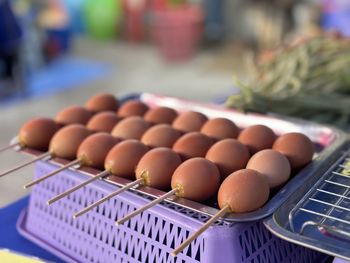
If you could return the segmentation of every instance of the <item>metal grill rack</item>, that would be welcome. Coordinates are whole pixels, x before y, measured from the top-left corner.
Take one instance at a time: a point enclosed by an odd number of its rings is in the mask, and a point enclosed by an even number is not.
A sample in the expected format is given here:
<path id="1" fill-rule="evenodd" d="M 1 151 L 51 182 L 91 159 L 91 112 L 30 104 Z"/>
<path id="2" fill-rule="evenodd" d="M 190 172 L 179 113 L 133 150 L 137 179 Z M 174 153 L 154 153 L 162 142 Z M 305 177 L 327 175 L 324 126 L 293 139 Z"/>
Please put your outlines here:
<path id="1" fill-rule="evenodd" d="M 319 234 L 334 238 L 340 241 L 346 241 L 350 242 L 350 150 L 342 151 L 340 157 L 323 175 L 317 182 L 289 213 L 289 226 L 293 232 L 305 235 L 313 231 L 319 231 Z"/>

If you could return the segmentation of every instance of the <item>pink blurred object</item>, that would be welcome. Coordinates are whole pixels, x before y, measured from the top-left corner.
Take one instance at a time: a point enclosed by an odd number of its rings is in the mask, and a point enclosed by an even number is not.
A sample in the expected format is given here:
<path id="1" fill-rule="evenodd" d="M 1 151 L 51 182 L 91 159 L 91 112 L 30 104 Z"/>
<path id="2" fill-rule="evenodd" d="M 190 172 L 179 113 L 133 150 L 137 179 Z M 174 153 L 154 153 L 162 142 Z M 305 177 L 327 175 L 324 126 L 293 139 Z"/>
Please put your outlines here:
<path id="1" fill-rule="evenodd" d="M 199 41 L 201 38 L 203 31 L 203 12 L 200 6 L 186 6 L 188 5 L 179 7 L 163 9 L 164 10 L 155 10 L 152 12 L 153 16 L 151 29 L 155 43 L 163 56 L 170 61 L 176 61 L 189 59 L 196 53 Z"/>
<path id="2" fill-rule="evenodd" d="M 167 0 L 149 0 L 151 10 L 164 10 L 167 6 L 168 5 Z"/>
<path id="3" fill-rule="evenodd" d="M 146 0 L 123 0 L 123 5 L 125 16 L 125 25 L 126 37 L 128 41 L 135 42 L 135 43 L 140 42 L 144 39 L 144 35 L 145 35 L 143 24 L 144 24 L 144 19 L 146 8 Z"/>

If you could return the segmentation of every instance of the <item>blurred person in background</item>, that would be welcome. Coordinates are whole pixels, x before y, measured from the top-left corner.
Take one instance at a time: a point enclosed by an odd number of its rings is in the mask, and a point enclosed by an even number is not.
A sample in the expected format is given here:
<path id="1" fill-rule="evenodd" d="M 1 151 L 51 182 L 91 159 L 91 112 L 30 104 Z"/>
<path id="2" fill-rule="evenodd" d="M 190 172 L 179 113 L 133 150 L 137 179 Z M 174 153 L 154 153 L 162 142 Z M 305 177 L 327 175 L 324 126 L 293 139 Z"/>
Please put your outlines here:
<path id="1" fill-rule="evenodd" d="M 19 70 L 20 66 L 19 59 L 19 53 L 21 42 L 21 30 L 13 13 L 8 0 L 0 0 L 0 92 L 0 96 L 6 95 L 18 86 L 16 85 L 19 78 Z"/>

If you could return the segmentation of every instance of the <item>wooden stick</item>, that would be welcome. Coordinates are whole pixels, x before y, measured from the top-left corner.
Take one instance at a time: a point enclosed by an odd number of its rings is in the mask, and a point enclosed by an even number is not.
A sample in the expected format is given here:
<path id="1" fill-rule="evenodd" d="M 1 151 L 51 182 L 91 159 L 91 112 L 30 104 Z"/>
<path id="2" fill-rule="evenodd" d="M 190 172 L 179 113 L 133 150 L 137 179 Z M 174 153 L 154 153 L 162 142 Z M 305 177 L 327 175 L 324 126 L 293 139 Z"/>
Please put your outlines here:
<path id="1" fill-rule="evenodd" d="M 0 177 L 4 176 L 8 174 L 18 170 L 31 164 L 38 161 L 50 156 L 51 156 L 51 153 L 47 152 L 43 154 L 38 156 L 35 158 L 22 164 L 8 170 L 0 174 Z"/>
<path id="2" fill-rule="evenodd" d="M 17 143 L 10 144 L 0 149 L 0 153 L 7 150 L 15 147 L 21 144 L 19 142 L 15 142 Z"/>
<path id="3" fill-rule="evenodd" d="M 115 196 L 133 187 L 133 186 L 141 184 L 145 180 L 142 178 L 140 178 L 128 184 L 114 192 L 113 192 L 105 197 L 92 204 L 88 206 L 82 210 L 74 214 L 73 217 L 75 219 L 80 216 L 84 214 L 92 209 L 97 206 Z"/>
<path id="4" fill-rule="evenodd" d="M 116 222 L 116 225 L 120 225 L 129 220 L 133 217 L 152 207 L 157 204 L 169 197 L 175 194 L 178 190 L 179 189 L 175 188 L 173 189 L 167 193 L 161 196 L 144 206 L 138 209 L 124 217 Z"/>
<path id="5" fill-rule="evenodd" d="M 179 253 L 186 247 L 194 240 L 200 235 L 208 228 L 220 217 L 221 217 L 229 211 L 230 209 L 228 205 L 226 205 L 219 211 L 209 220 L 198 230 L 192 235 L 186 239 L 183 243 L 172 252 L 171 255 L 175 257 L 178 253 Z"/>
<path id="6" fill-rule="evenodd" d="M 105 176 L 109 175 L 111 173 L 108 171 L 104 171 L 90 178 L 82 183 L 75 186 L 71 188 L 51 199 L 47 201 L 47 205 L 51 205 L 53 203 L 70 194 L 88 184 L 96 180 Z"/>
<path id="7" fill-rule="evenodd" d="M 62 171 L 70 167 L 80 163 L 80 160 L 76 159 L 77 160 L 72 161 L 69 163 L 54 171 L 48 174 L 33 181 L 29 183 L 24 186 L 24 189 L 26 189 L 45 180 Z"/>

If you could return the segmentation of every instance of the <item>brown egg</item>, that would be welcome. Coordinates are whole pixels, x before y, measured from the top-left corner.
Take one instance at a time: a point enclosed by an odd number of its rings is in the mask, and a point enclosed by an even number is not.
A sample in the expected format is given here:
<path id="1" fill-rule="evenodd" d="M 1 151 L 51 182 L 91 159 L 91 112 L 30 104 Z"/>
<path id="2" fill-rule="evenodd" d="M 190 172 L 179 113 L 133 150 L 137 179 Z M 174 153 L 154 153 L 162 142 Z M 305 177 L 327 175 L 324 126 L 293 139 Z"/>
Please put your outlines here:
<path id="1" fill-rule="evenodd" d="M 149 149 L 146 145 L 136 140 L 126 140 L 113 147 L 108 154 L 105 160 L 105 169 L 114 175 L 130 179 L 135 179 L 135 172 L 136 166 L 141 158 L 144 156 Z"/>
<path id="2" fill-rule="evenodd" d="M 202 133 L 217 140 L 219 140 L 229 138 L 237 138 L 238 134 L 239 134 L 239 130 L 235 123 L 225 118 L 215 118 L 207 121 L 202 127 L 200 131 Z"/>
<path id="3" fill-rule="evenodd" d="M 230 175 L 224 180 L 219 189 L 218 196 L 218 204 L 221 209 L 228 205 L 231 211 L 235 213 L 240 213 L 251 212 L 263 206 L 267 202 L 269 195 L 269 185 L 266 177 L 262 175 L 258 172 L 253 170 L 247 169 L 243 169 L 235 172 Z"/>
<path id="4" fill-rule="evenodd" d="M 92 112 L 112 111 L 114 111 L 115 112 L 118 108 L 119 104 L 117 98 L 111 94 L 105 93 L 99 93 L 88 100 L 85 105 L 86 109 L 87 109 Z"/>
<path id="5" fill-rule="evenodd" d="M 55 120 L 59 123 L 64 125 L 73 124 L 81 124 L 85 125 L 89 120 L 92 116 L 92 113 L 86 109 L 80 106 L 70 106 L 57 113 Z"/>
<path id="6" fill-rule="evenodd" d="M 166 147 L 171 148 L 177 139 L 182 135 L 180 131 L 176 130 L 171 126 L 168 124 L 158 124 L 148 129 L 143 135 L 141 139 L 141 142 L 153 148 L 156 147 Z"/>
<path id="7" fill-rule="evenodd" d="M 200 130 L 203 125 L 208 119 L 204 114 L 197 112 L 191 111 L 180 114 L 177 118 L 176 118 L 172 124 L 172 126 L 176 129 L 181 131 L 184 132 L 201 131 Z"/>
<path id="8" fill-rule="evenodd" d="M 56 132 L 51 141 L 49 146 L 49 150 L 51 154 L 55 157 L 60 157 L 60 158 L 72 160 L 76 158 L 77 152 L 78 149 L 83 140 L 87 138 L 91 133 L 90 131 L 80 124 L 72 124 L 66 126 L 62 128 L 57 132 Z"/>
<path id="9" fill-rule="evenodd" d="M 87 166 L 95 168 L 103 168 L 105 159 L 108 153 L 115 145 L 121 141 L 121 140 L 114 137 L 107 133 L 99 132 L 100 133 L 93 134 L 87 137 L 80 145 L 77 152 L 77 158 L 82 166 Z"/>
<path id="10" fill-rule="evenodd" d="M 166 190 L 170 188 L 171 180 L 173 174 L 175 170 L 181 163 L 181 158 L 175 152 L 168 148 L 161 147 L 153 149 L 148 152 L 142 157 L 137 165 L 135 172 L 137 179 L 143 178 L 145 181 L 145 185 L 152 187 L 157 189 Z"/>
<path id="11" fill-rule="evenodd" d="M 51 119 L 47 118 L 34 118 L 34 119 L 27 121 L 21 128 L 18 135 L 18 141 L 22 147 L 27 147 L 32 148 L 38 150 L 46 151 L 48 148 L 51 139 L 58 130 L 59 130 L 60 126 L 56 122 Z"/>
<path id="12" fill-rule="evenodd" d="M 102 132 L 106 132 L 110 133 L 115 126 L 122 118 L 118 116 L 113 112 L 105 111 L 106 112 L 101 112 L 94 115 L 89 121 L 86 126 L 89 130 Z"/>
<path id="13" fill-rule="evenodd" d="M 276 136 L 274 132 L 268 127 L 263 125 L 253 125 L 241 131 L 238 138 L 239 141 L 247 146 L 251 154 L 253 154 L 261 150 L 271 148 L 276 138 Z"/>
<path id="14" fill-rule="evenodd" d="M 301 168 L 312 161 L 313 156 L 314 152 L 314 146 L 312 142 L 308 137 L 303 134 L 299 133 L 288 133 L 281 136 L 277 139 L 273 145 L 273 149 L 285 155 L 288 159 L 290 163 L 293 170 L 296 170 Z"/>
<path id="15" fill-rule="evenodd" d="M 142 117 L 136 116 L 132 116 L 126 118 L 122 120 L 113 128 L 112 133 L 111 131 L 112 136 L 117 137 L 124 139 L 135 139 L 139 140 L 145 132 L 150 126 L 150 123 L 146 122 Z"/>
<path id="16" fill-rule="evenodd" d="M 203 158 L 193 158 L 182 163 L 175 171 L 172 177 L 171 184 L 172 189 L 179 189 L 176 195 L 181 197 L 200 202 L 204 201 L 210 198 L 215 195 L 219 188 L 220 184 L 220 174 L 218 169 L 215 164 Z"/>
<path id="17" fill-rule="evenodd" d="M 166 107 L 158 107 L 148 110 L 144 116 L 144 119 L 149 122 L 154 124 L 158 124 L 162 123 L 171 124 L 177 116 L 177 112 L 173 109 Z"/>
<path id="18" fill-rule="evenodd" d="M 213 145 L 214 141 L 213 139 L 199 132 L 191 132 L 184 135 L 177 140 L 173 146 L 173 150 L 179 154 L 182 158 L 184 160 L 195 157 L 205 157 L 206 154 L 211 146 Z"/>
<path id="19" fill-rule="evenodd" d="M 267 177 L 269 185 L 271 189 L 277 188 L 287 182 L 290 176 L 291 172 L 291 168 L 287 158 L 282 154 L 274 150 L 267 149 L 258 152 L 252 156 L 247 165 L 247 168 L 258 171 L 258 172 Z"/>
<path id="20" fill-rule="evenodd" d="M 216 164 L 219 169 L 221 176 L 221 180 L 225 179 L 228 175 L 238 170 L 245 168 L 250 157 L 249 151 L 247 147 L 238 141 L 234 139 L 225 139 L 216 143 L 210 148 L 205 157 L 207 159 Z"/>
<path id="21" fill-rule="evenodd" d="M 149 107 L 144 103 L 138 100 L 130 100 L 128 101 L 127 101 L 121 105 L 117 113 L 117 115 L 122 117 L 137 116 L 144 116 L 144 115 L 149 109 Z"/>

